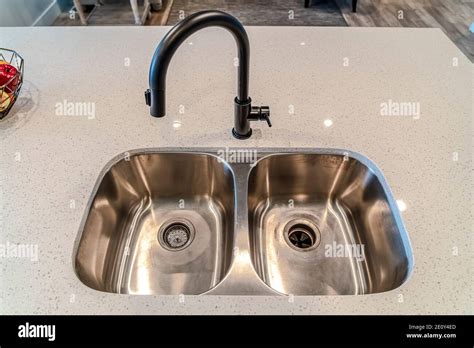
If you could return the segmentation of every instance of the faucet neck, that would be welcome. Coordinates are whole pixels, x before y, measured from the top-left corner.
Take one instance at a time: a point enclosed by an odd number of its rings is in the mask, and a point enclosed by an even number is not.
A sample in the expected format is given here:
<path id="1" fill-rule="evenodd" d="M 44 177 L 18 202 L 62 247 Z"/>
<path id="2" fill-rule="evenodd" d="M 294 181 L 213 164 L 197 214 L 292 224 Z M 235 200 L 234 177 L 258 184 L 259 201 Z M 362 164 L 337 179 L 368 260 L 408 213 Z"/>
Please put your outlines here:
<path id="1" fill-rule="evenodd" d="M 191 35 L 198 30 L 211 26 L 217 26 L 225 28 L 232 34 L 237 44 L 238 52 L 238 69 L 237 96 L 234 101 L 234 126 L 232 133 L 237 139 L 248 139 L 252 133 L 250 126 L 250 121 L 266 121 L 271 128 L 269 107 L 252 107 L 249 95 L 249 64 L 250 50 L 248 38 L 245 30 L 241 23 L 234 17 L 221 11 L 203 11 L 191 15 L 180 22 L 169 31 L 159 44 L 152 59 L 149 74 L 149 82 L 150 88 L 145 93 L 146 102 L 150 107 L 150 114 L 155 117 L 163 117 L 166 113 L 166 76 L 169 64 L 177 48 Z"/>
<path id="2" fill-rule="evenodd" d="M 162 117 L 166 114 L 165 107 L 166 76 L 169 64 L 177 48 L 191 35 L 195 32 L 201 29 L 212 26 L 218 26 L 227 29 L 233 36 L 237 43 L 239 64 L 238 67 L 237 97 L 239 101 L 244 102 L 249 101 L 249 70 L 250 48 L 248 38 L 245 30 L 241 23 L 234 17 L 220 11 L 204 11 L 190 15 L 172 28 L 161 41 L 156 50 L 152 59 L 149 74 L 150 96 L 148 97 L 151 108 L 151 115 L 155 117 Z"/>

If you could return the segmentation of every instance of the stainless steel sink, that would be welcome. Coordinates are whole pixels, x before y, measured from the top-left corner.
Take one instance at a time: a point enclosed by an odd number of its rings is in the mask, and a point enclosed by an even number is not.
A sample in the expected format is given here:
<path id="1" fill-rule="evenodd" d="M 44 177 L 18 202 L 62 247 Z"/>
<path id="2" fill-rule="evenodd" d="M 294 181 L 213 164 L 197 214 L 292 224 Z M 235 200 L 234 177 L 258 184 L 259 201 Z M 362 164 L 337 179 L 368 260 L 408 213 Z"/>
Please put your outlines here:
<path id="1" fill-rule="evenodd" d="M 132 151 L 116 157 L 101 172 L 89 201 L 76 243 L 74 257 L 76 274 L 85 285 L 100 291 L 131 294 L 302 295 L 355 295 L 375 293 L 395 289 L 407 280 L 413 266 L 411 247 L 397 207 L 386 182 L 378 168 L 363 155 L 336 149 L 293 150 L 283 149 L 148 149 Z"/>
<path id="2" fill-rule="evenodd" d="M 91 204 L 76 256 L 76 272 L 83 283 L 94 289 L 117 293 L 142 294 L 200 294 L 212 288 L 222 280 L 230 266 L 233 236 L 235 185 L 230 167 L 212 155 L 185 153 L 156 153 L 135 155 L 120 160 L 109 168 L 101 180 Z"/>

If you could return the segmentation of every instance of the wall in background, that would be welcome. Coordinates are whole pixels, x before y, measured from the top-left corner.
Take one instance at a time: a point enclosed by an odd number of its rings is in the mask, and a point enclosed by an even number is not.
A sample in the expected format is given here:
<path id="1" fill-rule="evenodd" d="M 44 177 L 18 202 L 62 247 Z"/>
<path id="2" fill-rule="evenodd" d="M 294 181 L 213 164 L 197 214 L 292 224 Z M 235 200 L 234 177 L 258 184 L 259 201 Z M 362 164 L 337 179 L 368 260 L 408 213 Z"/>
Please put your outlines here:
<path id="1" fill-rule="evenodd" d="M 0 26 L 15 26 L 48 25 L 52 24 L 60 12 L 60 8 L 56 0 L 0 0 Z"/>

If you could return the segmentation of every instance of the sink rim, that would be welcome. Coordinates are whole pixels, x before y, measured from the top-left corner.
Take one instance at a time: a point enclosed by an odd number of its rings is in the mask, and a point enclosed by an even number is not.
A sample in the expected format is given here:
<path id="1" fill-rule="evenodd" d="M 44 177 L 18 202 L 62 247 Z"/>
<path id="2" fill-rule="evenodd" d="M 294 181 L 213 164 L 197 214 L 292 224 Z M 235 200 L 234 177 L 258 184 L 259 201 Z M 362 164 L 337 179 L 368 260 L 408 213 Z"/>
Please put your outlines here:
<path id="1" fill-rule="evenodd" d="M 406 278 L 400 285 L 387 291 L 363 294 L 365 296 L 374 296 L 395 291 L 402 287 L 407 285 L 414 273 L 415 259 L 411 242 L 393 194 L 384 175 L 378 166 L 368 157 L 356 151 L 338 148 L 299 147 L 291 148 L 247 146 L 223 147 L 165 147 L 137 148 L 122 152 L 116 155 L 103 166 L 99 173 L 91 191 L 84 210 L 75 239 L 71 256 L 73 270 L 79 283 L 90 290 L 117 295 L 134 295 L 113 293 L 93 288 L 83 283 L 76 270 L 76 260 L 85 225 L 100 184 L 109 170 L 118 162 L 137 155 L 148 155 L 166 153 L 197 154 L 215 157 L 221 163 L 231 172 L 235 191 L 234 202 L 234 222 L 233 248 L 235 249 L 239 235 L 243 229 L 248 239 L 247 251 L 250 251 L 250 244 L 248 219 L 245 219 L 247 225 L 238 227 L 236 226 L 239 219 L 239 211 L 238 196 L 242 196 L 245 201 L 245 216 L 248 217 L 248 184 L 250 176 L 259 162 L 271 156 L 276 156 L 292 154 L 298 154 L 305 155 L 312 154 L 346 156 L 360 162 L 377 177 L 384 191 L 395 222 L 399 230 L 404 249 L 408 259 L 408 266 Z M 229 162 L 218 153 L 223 150 L 227 151 L 238 150 L 252 150 L 257 152 L 257 160 L 250 165 L 245 177 L 246 184 L 239 186 L 234 166 L 242 164 Z M 242 295 L 236 292 L 221 293 L 214 290 L 219 290 L 222 284 L 231 277 L 236 264 L 236 255 L 232 252 L 228 270 L 219 283 L 205 292 L 195 295 L 185 295 L 189 296 L 215 295 L 224 296 Z M 252 260 L 249 260 L 251 268 L 259 284 L 254 291 L 246 295 L 248 296 L 262 295 L 267 296 L 290 296 L 272 288 L 259 277 Z M 300 296 L 322 297 L 333 296 L 361 296 L 359 295 L 301 295 Z M 143 294 L 139 296 L 175 296 L 173 295 Z"/>

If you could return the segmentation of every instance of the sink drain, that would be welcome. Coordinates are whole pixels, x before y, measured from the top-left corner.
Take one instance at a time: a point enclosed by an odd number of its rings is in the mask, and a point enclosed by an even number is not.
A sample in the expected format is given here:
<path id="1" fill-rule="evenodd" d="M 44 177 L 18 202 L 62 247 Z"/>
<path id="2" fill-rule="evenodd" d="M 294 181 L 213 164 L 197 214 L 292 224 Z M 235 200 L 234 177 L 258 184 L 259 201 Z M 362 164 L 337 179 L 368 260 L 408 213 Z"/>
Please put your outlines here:
<path id="1" fill-rule="evenodd" d="M 168 250 L 173 251 L 178 251 L 183 249 L 187 247 L 192 241 L 194 237 L 194 228 L 192 224 L 187 220 L 183 219 L 174 219 L 176 220 L 169 221 L 161 227 L 158 233 L 158 240 L 162 247 Z"/>
<path id="2" fill-rule="evenodd" d="M 180 224 L 174 224 L 168 228 L 164 233 L 164 240 L 167 245 L 171 248 L 180 248 L 188 242 L 190 234 L 189 230 L 186 225 Z"/>
<path id="3" fill-rule="evenodd" d="M 297 219 L 291 221 L 285 225 L 284 230 L 284 235 L 285 239 L 289 246 L 296 250 L 301 251 L 306 251 L 311 250 L 315 248 L 319 245 L 321 237 L 320 236 L 320 232 L 316 225 L 309 221 L 305 219 Z"/>

